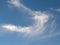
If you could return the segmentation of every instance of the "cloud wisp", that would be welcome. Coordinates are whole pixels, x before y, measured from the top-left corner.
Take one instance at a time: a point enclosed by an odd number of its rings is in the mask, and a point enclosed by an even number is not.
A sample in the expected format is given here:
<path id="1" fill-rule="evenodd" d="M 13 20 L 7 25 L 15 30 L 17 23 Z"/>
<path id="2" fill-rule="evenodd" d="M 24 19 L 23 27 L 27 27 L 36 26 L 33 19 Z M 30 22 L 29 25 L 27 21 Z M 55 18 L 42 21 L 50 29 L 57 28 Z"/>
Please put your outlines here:
<path id="1" fill-rule="evenodd" d="M 52 10 L 60 12 L 60 9 L 59 8 L 55 9 L 57 8 L 50 8 L 50 10 Z"/>
<path id="2" fill-rule="evenodd" d="M 6 24 L 2 26 L 3 28 L 7 30 L 19 32 L 24 32 L 22 33 L 26 32 L 30 32 L 31 28 L 32 27 L 23 27 L 17 26 L 10 24 Z"/>
<path id="3" fill-rule="evenodd" d="M 16 7 L 24 11 L 26 11 L 30 13 L 31 12 L 32 14 L 32 10 L 29 8 L 28 8 L 19 1 L 21 0 L 9 0 L 8 3 L 12 6 Z"/>
<path id="4" fill-rule="evenodd" d="M 50 27 L 53 27 L 53 19 L 49 24 L 49 22 L 52 17 L 53 16 L 49 16 L 51 15 L 40 11 L 33 11 L 29 8 L 28 8 L 22 4 L 19 0 L 9 0 L 8 3 L 16 7 L 25 11 L 31 15 L 32 15 L 32 19 L 34 20 L 34 24 L 31 26 L 26 27 L 18 26 L 11 24 L 6 24 L 2 25 L 2 27 L 4 30 L 13 31 L 21 33 L 23 33 L 28 36 L 31 37 L 35 37 L 35 36 L 39 37 L 37 36 L 45 37 L 45 35 L 48 34 L 46 37 L 48 37 L 48 35 L 51 35 L 52 37 L 51 31 L 50 33 L 49 33 L 50 29 L 47 28 L 52 28 L 51 29 L 52 33 L 53 31 L 52 30 L 55 29 Z M 55 22 L 54 21 L 54 23 L 55 23 Z"/>

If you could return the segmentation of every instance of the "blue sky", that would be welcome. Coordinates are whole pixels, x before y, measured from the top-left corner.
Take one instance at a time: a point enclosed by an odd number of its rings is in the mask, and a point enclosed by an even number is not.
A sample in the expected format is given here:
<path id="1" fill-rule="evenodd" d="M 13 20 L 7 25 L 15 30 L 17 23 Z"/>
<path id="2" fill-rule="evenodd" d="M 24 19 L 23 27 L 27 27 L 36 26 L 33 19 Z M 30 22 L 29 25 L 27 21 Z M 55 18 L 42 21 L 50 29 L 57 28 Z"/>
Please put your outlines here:
<path id="1" fill-rule="evenodd" d="M 60 45 L 60 5 L 59 7 L 60 3 L 60 0 L 0 0 L 0 45 Z"/>

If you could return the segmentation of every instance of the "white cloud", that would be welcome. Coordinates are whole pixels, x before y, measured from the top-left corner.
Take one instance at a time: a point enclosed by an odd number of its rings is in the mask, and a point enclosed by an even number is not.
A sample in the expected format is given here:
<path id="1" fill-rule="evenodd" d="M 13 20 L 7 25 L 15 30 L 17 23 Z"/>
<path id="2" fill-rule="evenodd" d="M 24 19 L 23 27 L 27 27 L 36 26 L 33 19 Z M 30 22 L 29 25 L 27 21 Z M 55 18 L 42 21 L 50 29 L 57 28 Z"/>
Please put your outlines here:
<path id="1" fill-rule="evenodd" d="M 33 16 L 34 24 L 32 26 L 28 26 L 28 27 L 17 26 L 12 24 L 4 24 L 4 25 L 2 25 L 2 27 L 4 30 L 8 30 L 8 31 L 15 31 L 15 32 L 19 32 L 22 33 L 28 37 L 31 38 L 31 37 L 37 36 L 37 35 L 41 35 L 44 34 L 46 30 L 47 24 L 48 23 L 49 17 L 47 14 L 41 13 L 40 12 L 37 12 L 38 13 L 34 12 L 34 14 L 33 14 L 34 16 Z M 36 14 L 35 13 L 36 13 Z M 39 13 L 39 14 L 38 14 Z"/>
<path id="2" fill-rule="evenodd" d="M 12 24 L 6 24 L 1 26 L 3 27 L 3 28 L 9 31 L 12 31 L 21 32 L 25 33 L 23 32 L 30 32 L 31 31 L 31 27 L 26 27 L 16 26 Z"/>
<path id="3" fill-rule="evenodd" d="M 45 30 L 46 26 L 45 28 L 45 25 L 47 22 L 49 18 L 49 16 L 48 15 L 37 11 L 37 13 L 36 11 L 33 15 L 35 16 L 33 18 L 35 22 L 32 28 L 34 28 L 31 30 L 34 30 L 33 33 L 30 34 L 33 35 L 42 34 Z"/>
<path id="4" fill-rule="evenodd" d="M 34 20 L 34 24 L 31 26 L 26 27 L 18 26 L 11 24 L 6 24 L 2 25 L 2 29 L 3 28 L 6 30 L 10 31 L 14 31 L 26 34 L 26 32 L 29 37 L 37 36 L 38 38 L 39 35 L 43 35 L 40 37 L 44 37 L 46 36 L 42 34 L 48 33 L 46 32 L 47 30 L 50 31 L 48 28 L 51 28 L 51 30 L 52 31 L 53 30 L 51 27 L 53 26 L 53 20 L 52 20 L 49 26 L 49 23 L 48 23 L 51 18 L 50 19 L 50 14 L 48 14 L 43 12 L 37 11 L 33 11 L 29 8 L 28 8 L 22 4 L 19 0 L 11 0 L 9 1 L 8 2 L 8 3 L 17 7 L 18 8 L 23 10 L 32 15 L 32 19 Z M 51 33 L 47 34 L 52 36 L 52 34 Z M 45 37 L 49 37 L 51 36 L 47 36 Z M 54 23 L 55 23 L 55 22 L 54 21 Z M 49 27 L 47 27 L 47 26 L 48 26 Z"/>
<path id="5" fill-rule="evenodd" d="M 18 1 L 20 0 L 12 0 L 8 1 L 11 2 L 9 3 L 25 11 L 28 11 L 26 12 L 30 14 L 34 17 L 32 17 L 35 22 L 31 27 L 33 28 L 30 30 L 35 30 L 30 32 L 32 32 L 31 35 L 34 31 L 34 34 L 38 32 L 36 31 L 41 32 L 43 32 L 42 27 L 43 29 L 46 22 L 47 24 L 48 19 L 48 15 L 43 13 L 39 11 L 33 11 L 29 8 L 28 8 L 25 6 L 20 2 Z"/>
<path id="6" fill-rule="evenodd" d="M 20 7 L 21 4 L 20 4 L 19 0 L 11 0 L 7 2 L 11 4 L 12 4 L 17 7 Z"/>
<path id="7" fill-rule="evenodd" d="M 36 30 L 37 31 L 37 30 L 40 30 L 40 28 L 42 28 L 44 25 L 48 21 L 48 15 L 43 15 L 43 14 L 42 15 L 36 15 L 33 18 L 35 22 L 32 26 L 28 26 L 28 27 L 21 27 L 21 26 L 16 26 L 12 24 L 4 24 L 4 25 L 2 25 L 3 28 L 7 29 L 7 30 L 10 30 L 10 31 L 17 31 L 17 32 L 27 32 L 30 31 L 31 32 L 31 30 L 35 29 L 34 31 Z M 35 29 L 36 27 L 37 29 Z M 32 29 L 32 28 L 34 28 Z M 39 27 L 39 28 L 38 28 Z"/>
<path id="8" fill-rule="evenodd" d="M 33 11 L 29 8 L 28 8 L 21 3 L 20 0 L 9 0 L 8 3 L 16 7 L 25 11 L 29 12 L 29 13 Z"/>

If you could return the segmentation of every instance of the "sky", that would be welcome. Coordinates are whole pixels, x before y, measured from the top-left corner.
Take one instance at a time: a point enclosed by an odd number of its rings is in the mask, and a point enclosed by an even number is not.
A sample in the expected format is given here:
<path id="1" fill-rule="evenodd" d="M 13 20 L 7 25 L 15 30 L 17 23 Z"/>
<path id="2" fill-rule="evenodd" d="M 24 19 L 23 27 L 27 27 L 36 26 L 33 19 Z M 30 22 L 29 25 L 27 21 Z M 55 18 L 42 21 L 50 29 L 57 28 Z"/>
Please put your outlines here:
<path id="1" fill-rule="evenodd" d="M 60 45 L 60 0 L 0 0 L 0 45 Z"/>

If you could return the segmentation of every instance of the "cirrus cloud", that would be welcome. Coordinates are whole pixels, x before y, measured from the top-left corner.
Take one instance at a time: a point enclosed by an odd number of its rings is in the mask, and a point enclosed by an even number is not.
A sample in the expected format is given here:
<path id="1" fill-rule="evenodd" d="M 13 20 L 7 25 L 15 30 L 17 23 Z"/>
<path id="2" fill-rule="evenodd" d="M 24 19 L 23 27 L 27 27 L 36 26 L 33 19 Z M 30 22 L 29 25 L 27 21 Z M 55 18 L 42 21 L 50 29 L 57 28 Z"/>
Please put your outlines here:
<path id="1" fill-rule="evenodd" d="M 34 37 L 37 36 L 38 37 L 38 36 L 45 37 L 46 34 L 48 34 L 46 37 L 50 37 L 48 35 L 52 36 L 51 32 L 55 28 L 53 26 L 55 24 L 55 22 L 53 23 L 54 20 L 52 20 L 50 21 L 50 19 L 52 19 L 52 16 L 50 16 L 51 15 L 40 11 L 32 11 L 31 9 L 25 6 L 19 0 L 10 0 L 8 1 L 8 4 L 14 5 L 13 6 L 17 7 L 18 9 L 22 9 L 25 12 L 26 11 L 29 14 L 32 15 L 32 18 L 34 20 L 34 24 L 32 26 L 22 27 L 22 26 L 17 26 L 12 24 L 3 24 L 1 27 L 3 28 L 4 30 L 13 31 L 13 32 L 15 31 L 16 32 L 22 33 L 30 37 Z M 50 30 L 50 33 L 49 33 Z M 52 28 L 51 28 L 52 27 Z M 51 28 L 51 29 L 50 28 Z M 54 32 L 54 31 L 53 31 Z M 60 34 L 60 33 L 59 33 Z M 42 35 L 42 36 L 41 36 Z"/>

